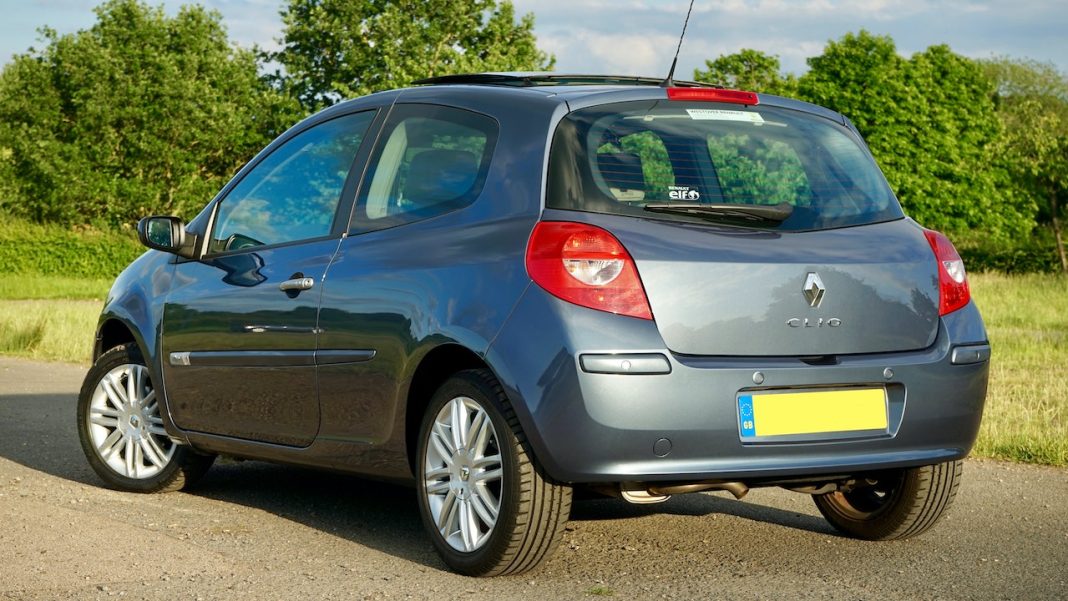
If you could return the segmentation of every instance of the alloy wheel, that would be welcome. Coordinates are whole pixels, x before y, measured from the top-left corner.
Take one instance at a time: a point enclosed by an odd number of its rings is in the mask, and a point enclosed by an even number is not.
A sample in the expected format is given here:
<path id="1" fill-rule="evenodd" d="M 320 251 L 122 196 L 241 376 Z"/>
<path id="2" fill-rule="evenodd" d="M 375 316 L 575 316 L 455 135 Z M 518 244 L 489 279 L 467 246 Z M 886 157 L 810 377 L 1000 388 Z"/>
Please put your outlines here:
<path id="1" fill-rule="evenodd" d="M 102 461 L 119 476 L 140 480 L 154 477 L 169 465 L 174 456 L 177 446 L 165 433 L 157 399 L 146 367 L 138 364 L 123 364 L 112 369 L 101 378 L 94 389 L 86 417 L 92 447 Z"/>
<path id="2" fill-rule="evenodd" d="M 497 433 L 487 412 L 474 399 L 460 395 L 446 403 L 435 417 L 427 442 L 424 463 L 424 493 L 434 523 L 443 539 L 454 549 L 461 552 L 472 552 L 486 544 L 492 534 L 500 512 L 503 477 L 503 465 Z"/>

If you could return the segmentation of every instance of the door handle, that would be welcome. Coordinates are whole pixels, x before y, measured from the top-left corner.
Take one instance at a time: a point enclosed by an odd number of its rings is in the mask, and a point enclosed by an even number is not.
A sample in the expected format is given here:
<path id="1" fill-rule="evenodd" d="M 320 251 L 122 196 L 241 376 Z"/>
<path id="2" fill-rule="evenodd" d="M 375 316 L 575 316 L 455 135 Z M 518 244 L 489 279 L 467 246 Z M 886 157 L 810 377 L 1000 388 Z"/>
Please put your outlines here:
<path id="1" fill-rule="evenodd" d="M 284 281 L 279 284 L 279 290 L 286 292 L 298 292 L 310 289 L 314 286 L 314 279 L 310 277 L 299 277 Z"/>

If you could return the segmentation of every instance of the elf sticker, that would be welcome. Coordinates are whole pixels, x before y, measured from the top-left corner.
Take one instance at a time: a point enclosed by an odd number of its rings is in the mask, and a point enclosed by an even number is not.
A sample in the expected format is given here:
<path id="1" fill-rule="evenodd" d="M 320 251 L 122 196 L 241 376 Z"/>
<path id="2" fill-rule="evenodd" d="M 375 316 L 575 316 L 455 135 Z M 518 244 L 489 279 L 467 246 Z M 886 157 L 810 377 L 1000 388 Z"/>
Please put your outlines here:
<path id="1" fill-rule="evenodd" d="M 681 200 L 694 201 L 699 200 L 700 196 L 699 191 L 683 186 L 669 186 L 669 198 L 673 200 Z"/>

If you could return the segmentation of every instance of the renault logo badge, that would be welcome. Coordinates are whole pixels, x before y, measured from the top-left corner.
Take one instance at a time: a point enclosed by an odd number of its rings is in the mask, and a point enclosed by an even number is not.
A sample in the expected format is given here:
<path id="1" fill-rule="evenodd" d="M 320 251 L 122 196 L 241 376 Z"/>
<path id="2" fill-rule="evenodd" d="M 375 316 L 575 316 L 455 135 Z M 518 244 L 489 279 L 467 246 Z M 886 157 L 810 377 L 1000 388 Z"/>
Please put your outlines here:
<path id="1" fill-rule="evenodd" d="M 815 308 L 819 307 L 825 295 L 826 288 L 817 272 L 808 272 L 806 278 L 803 288 L 803 293 L 810 306 Z"/>

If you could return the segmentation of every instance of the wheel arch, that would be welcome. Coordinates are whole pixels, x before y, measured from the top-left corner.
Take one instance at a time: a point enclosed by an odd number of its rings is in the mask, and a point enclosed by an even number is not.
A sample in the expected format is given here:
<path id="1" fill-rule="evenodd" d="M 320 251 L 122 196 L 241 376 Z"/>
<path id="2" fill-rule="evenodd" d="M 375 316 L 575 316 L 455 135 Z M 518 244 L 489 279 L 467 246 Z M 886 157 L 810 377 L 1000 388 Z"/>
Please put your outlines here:
<path id="1" fill-rule="evenodd" d="M 468 369 L 492 369 L 481 356 L 463 345 L 452 343 L 446 343 L 433 348 L 422 358 L 411 379 L 407 394 L 405 406 L 405 444 L 408 460 L 408 466 L 414 477 L 420 425 L 423 415 L 435 391 L 453 374 Z"/>
<path id="2" fill-rule="evenodd" d="M 135 335 L 132 328 L 124 321 L 114 316 L 110 316 L 103 319 L 98 328 L 95 340 L 92 359 L 93 364 L 104 353 L 123 344 L 135 343 L 144 355 L 143 343 Z"/>

